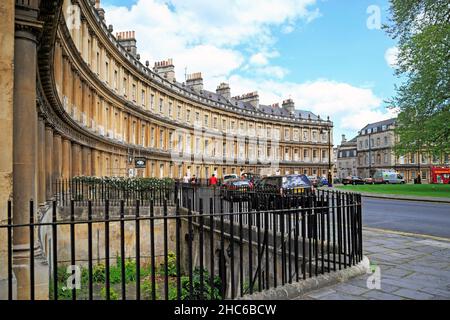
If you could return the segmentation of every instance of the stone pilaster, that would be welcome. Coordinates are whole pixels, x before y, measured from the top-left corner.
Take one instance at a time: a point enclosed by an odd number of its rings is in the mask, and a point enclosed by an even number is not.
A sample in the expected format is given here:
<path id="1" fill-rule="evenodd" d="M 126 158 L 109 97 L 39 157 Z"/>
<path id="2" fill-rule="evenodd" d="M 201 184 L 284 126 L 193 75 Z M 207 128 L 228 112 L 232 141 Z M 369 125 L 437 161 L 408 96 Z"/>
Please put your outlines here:
<path id="1" fill-rule="evenodd" d="M 80 149 L 80 145 L 73 142 L 72 145 L 72 151 L 71 149 L 72 155 L 72 177 L 77 176 L 79 176 L 81 173 L 81 162 Z"/>
<path id="2" fill-rule="evenodd" d="M 46 198 L 46 176 L 45 169 L 46 171 L 45 149 L 45 145 L 46 141 L 45 136 L 45 123 L 44 119 L 40 118 L 38 122 L 38 201 L 39 205 L 44 205 Z"/>
<path id="3" fill-rule="evenodd" d="M 50 200 L 53 196 L 53 178 L 52 180 L 53 174 L 53 138 L 53 130 L 52 128 L 47 126 L 45 129 L 45 156 L 46 168 L 45 173 L 46 171 L 45 177 L 46 175 L 46 200 Z"/>
<path id="4" fill-rule="evenodd" d="M 56 181 L 62 177 L 62 139 L 60 134 L 56 133 L 53 136 L 53 164 L 52 181 Z"/>
<path id="5" fill-rule="evenodd" d="M 89 171 L 89 164 L 90 160 L 88 156 L 89 156 L 89 148 L 84 146 L 82 146 L 81 149 L 82 157 L 81 170 L 81 174 L 85 176 L 89 176 L 91 174 L 87 171 Z"/>
<path id="6" fill-rule="evenodd" d="M 63 138 L 62 141 L 62 178 L 65 179 L 69 179 L 71 176 L 71 144 L 70 140 Z"/>
<path id="7" fill-rule="evenodd" d="M 97 163 L 98 151 L 94 149 L 93 149 L 91 153 L 91 166 L 92 170 L 91 171 L 91 175 L 96 176 L 100 176 Z"/>

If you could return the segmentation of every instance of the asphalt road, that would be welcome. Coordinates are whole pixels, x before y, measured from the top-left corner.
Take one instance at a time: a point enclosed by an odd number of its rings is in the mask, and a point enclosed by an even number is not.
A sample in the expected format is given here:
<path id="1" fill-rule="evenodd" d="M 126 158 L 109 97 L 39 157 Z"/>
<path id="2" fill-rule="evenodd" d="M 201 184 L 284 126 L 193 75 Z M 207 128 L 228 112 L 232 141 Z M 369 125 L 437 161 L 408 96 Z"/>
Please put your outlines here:
<path id="1" fill-rule="evenodd" d="M 450 238 L 450 204 L 412 201 L 367 198 L 363 196 L 363 225 L 369 227 L 385 229 L 413 233 L 429 235 L 440 237 Z"/>
<path id="2" fill-rule="evenodd" d="M 439 237 L 450 238 L 450 204 L 414 201 L 384 199 L 380 199 L 363 197 L 363 225 L 367 227 L 377 228 Z M 197 194 L 199 198 L 204 198 L 203 208 L 205 213 L 209 212 L 209 198 L 214 196 L 212 190 L 208 189 L 200 189 Z M 224 212 L 230 212 L 228 205 L 227 203 L 224 208 Z M 216 202 L 216 211 L 220 212 L 219 202 Z M 234 212 L 238 212 L 239 208 L 235 204 Z"/>

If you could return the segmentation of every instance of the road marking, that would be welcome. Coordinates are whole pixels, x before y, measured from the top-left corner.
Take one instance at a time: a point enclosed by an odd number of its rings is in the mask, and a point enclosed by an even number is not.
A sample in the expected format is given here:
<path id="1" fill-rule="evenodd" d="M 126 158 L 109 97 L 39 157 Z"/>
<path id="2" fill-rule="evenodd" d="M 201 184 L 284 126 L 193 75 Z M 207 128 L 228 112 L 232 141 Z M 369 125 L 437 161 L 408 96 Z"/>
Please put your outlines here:
<path id="1" fill-rule="evenodd" d="M 372 231 L 377 232 L 382 232 L 400 235 L 404 236 L 417 237 L 425 238 L 439 241 L 450 242 L 450 238 L 441 237 L 423 234 L 414 233 L 398 231 L 385 229 L 368 227 L 363 227 L 364 230 Z"/>

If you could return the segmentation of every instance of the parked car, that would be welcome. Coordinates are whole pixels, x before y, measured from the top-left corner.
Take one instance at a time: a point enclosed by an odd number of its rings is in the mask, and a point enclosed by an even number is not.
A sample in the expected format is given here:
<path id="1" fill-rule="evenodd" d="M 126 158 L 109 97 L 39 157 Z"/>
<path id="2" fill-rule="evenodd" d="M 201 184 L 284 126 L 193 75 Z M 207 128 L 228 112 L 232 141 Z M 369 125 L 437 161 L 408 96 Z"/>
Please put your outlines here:
<path id="1" fill-rule="evenodd" d="M 227 182 L 228 180 L 239 179 L 239 176 L 236 174 L 227 174 L 229 175 L 224 175 L 223 179 L 223 183 Z"/>
<path id="2" fill-rule="evenodd" d="M 333 180 L 334 184 L 338 184 L 342 183 L 341 178 L 337 177 L 334 177 Z"/>
<path id="3" fill-rule="evenodd" d="M 260 210 L 266 210 L 282 203 L 280 199 L 304 194 L 308 194 L 314 188 L 311 182 L 305 174 L 292 174 L 291 175 L 279 176 L 271 176 L 262 178 L 253 190 L 253 194 L 258 195 L 264 195 L 264 201 L 252 201 L 253 209 Z"/>
<path id="4" fill-rule="evenodd" d="M 316 177 L 318 176 L 307 176 L 307 177 L 311 183 L 314 187 L 318 187 L 319 186 L 319 182 L 320 180 Z"/>
<path id="5" fill-rule="evenodd" d="M 251 181 L 253 185 L 257 184 L 261 179 L 261 176 L 257 174 L 249 172 L 250 173 L 243 173 L 242 176 L 244 176 L 247 180 Z"/>
<path id="6" fill-rule="evenodd" d="M 292 192 L 295 193 L 305 192 L 306 189 L 310 190 L 313 186 L 311 182 L 306 175 L 302 174 L 290 174 L 292 175 L 279 176 L 275 176 L 265 177 L 260 180 L 256 187 L 256 191 L 273 190 L 282 195 Z"/>
<path id="7" fill-rule="evenodd" d="M 249 198 L 249 193 L 253 187 L 253 185 L 250 180 L 246 179 L 242 179 L 236 178 L 238 179 L 229 179 L 221 185 L 220 190 L 220 194 L 223 199 L 228 200 L 234 199 L 234 201 L 245 200 Z"/>
<path id="8" fill-rule="evenodd" d="M 321 177 L 319 181 L 319 186 L 328 186 L 329 184 L 328 179 L 325 177 Z"/>
<path id="9" fill-rule="evenodd" d="M 364 178 L 364 183 L 367 184 L 374 184 L 375 182 L 373 178 L 371 177 L 367 177 L 369 178 Z"/>
<path id="10" fill-rule="evenodd" d="M 355 185 L 360 184 L 364 184 L 364 181 L 361 177 L 357 176 L 349 176 L 343 179 L 342 180 L 342 184 L 346 185 L 349 184 Z"/>
<path id="11" fill-rule="evenodd" d="M 394 171 L 376 171 L 374 175 L 374 181 L 375 183 L 386 184 L 404 184 L 405 182 L 403 176 Z"/>

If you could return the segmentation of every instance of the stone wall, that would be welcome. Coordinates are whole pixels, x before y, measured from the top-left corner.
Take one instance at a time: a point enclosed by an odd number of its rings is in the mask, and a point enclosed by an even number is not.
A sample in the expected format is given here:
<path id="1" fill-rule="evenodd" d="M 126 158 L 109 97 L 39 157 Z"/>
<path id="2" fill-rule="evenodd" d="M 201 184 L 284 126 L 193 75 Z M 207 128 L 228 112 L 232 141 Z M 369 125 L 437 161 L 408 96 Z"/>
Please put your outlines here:
<path id="1" fill-rule="evenodd" d="M 57 258 L 60 265 L 71 265 L 71 252 L 70 225 L 66 224 L 62 224 L 57 227 Z M 77 265 L 87 266 L 88 260 L 88 226 L 86 222 L 75 226 L 75 256 Z M 93 264 L 101 263 L 105 263 L 105 222 L 92 223 L 92 250 Z M 141 261 L 144 265 L 150 262 L 151 252 L 150 237 L 151 233 L 150 220 L 140 220 L 140 253 Z M 109 248 L 110 264 L 115 264 L 121 252 L 120 231 L 120 222 L 109 222 Z M 136 246 L 136 222 L 134 221 L 125 221 L 124 230 L 125 258 L 135 258 Z M 158 268 L 163 258 L 164 251 L 164 226 L 163 219 L 155 219 L 154 224 L 155 255 L 156 265 Z M 51 267 L 52 258 L 52 226 L 44 226 L 39 228 L 39 238 L 42 245 L 45 256 Z M 175 253 L 175 224 L 173 219 L 168 219 L 168 250 Z M 75 208 L 76 220 L 82 220 L 87 219 L 87 208 Z M 69 221 L 69 212 L 68 208 L 58 208 L 58 220 Z M 94 208 L 92 215 L 93 219 L 104 219 L 104 208 Z M 119 211 L 117 207 L 112 207 L 110 210 L 110 218 L 115 219 L 119 217 Z M 41 221 L 45 223 L 50 222 L 52 217 L 51 208 L 43 216 Z M 149 209 L 141 206 L 141 217 L 149 217 Z M 134 208 L 127 208 L 125 218 L 133 218 Z M 162 216 L 162 208 L 155 208 L 155 216 Z M 168 215 L 174 215 L 174 208 L 168 207 Z"/>

